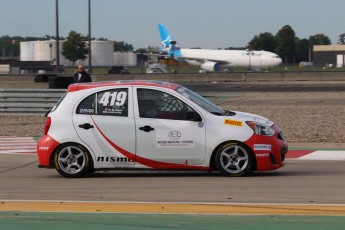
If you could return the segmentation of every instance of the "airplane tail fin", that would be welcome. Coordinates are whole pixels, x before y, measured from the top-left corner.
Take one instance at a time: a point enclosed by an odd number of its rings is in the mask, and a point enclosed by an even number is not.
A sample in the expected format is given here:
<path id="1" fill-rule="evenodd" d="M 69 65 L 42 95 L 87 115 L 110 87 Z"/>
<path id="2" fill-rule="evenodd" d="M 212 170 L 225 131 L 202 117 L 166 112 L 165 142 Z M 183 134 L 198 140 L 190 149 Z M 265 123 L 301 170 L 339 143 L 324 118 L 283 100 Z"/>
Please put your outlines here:
<path id="1" fill-rule="evenodd" d="M 182 56 L 181 55 L 180 49 L 176 43 L 176 41 L 174 41 L 172 37 L 165 26 L 166 25 L 160 24 L 158 24 L 158 27 L 160 34 L 162 42 L 162 50 L 167 51 L 169 56 L 176 57 Z"/>

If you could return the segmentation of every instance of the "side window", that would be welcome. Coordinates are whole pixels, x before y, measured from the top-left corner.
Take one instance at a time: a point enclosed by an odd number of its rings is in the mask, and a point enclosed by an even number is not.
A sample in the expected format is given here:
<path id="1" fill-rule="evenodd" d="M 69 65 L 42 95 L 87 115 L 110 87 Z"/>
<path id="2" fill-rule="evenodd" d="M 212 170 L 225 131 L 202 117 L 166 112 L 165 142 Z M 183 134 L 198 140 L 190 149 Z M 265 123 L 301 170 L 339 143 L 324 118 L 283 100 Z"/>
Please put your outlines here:
<path id="1" fill-rule="evenodd" d="M 185 103 L 179 99 L 167 93 L 161 91 L 148 89 L 137 89 L 138 101 L 139 110 L 139 114 L 141 118 L 152 118 L 161 119 L 184 120 L 190 120 L 190 113 L 197 114 L 194 110 Z"/>
<path id="2" fill-rule="evenodd" d="M 96 94 L 92 94 L 94 95 L 91 95 L 86 98 L 78 105 L 76 113 L 79 114 L 89 114 L 93 115 L 96 114 L 96 110 L 95 103 L 96 105 L 95 97 L 96 99 Z"/>
<path id="3" fill-rule="evenodd" d="M 116 89 L 99 92 L 89 96 L 82 101 L 78 106 L 77 110 L 77 114 L 88 114 L 97 115 L 120 116 L 128 116 L 128 89 Z"/>

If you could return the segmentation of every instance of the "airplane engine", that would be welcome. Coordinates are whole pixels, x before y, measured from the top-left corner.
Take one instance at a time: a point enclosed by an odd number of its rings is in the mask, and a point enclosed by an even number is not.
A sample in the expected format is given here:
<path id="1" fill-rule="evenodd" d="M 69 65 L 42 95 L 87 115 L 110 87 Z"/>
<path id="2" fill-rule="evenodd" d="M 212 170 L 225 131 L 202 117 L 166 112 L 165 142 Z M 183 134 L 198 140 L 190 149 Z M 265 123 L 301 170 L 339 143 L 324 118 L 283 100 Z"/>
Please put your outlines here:
<path id="1" fill-rule="evenodd" d="M 208 61 L 201 65 L 201 69 L 212 72 L 220 70 L 219 69 L 219 63 L 215 62 Z"/>

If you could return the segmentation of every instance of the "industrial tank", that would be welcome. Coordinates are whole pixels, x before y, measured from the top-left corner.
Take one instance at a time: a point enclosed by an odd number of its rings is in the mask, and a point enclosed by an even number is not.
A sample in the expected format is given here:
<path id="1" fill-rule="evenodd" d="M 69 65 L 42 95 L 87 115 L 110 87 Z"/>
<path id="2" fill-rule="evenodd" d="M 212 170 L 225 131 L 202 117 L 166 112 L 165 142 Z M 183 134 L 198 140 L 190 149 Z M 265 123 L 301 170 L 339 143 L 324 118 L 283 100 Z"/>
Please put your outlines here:
<path id="1" fill-rule="evenodd" d="M 34 61 L 35 57 L 34 56 L 34 42 L 30 42 L 32 41 L 28 42 L 20 42 L 20 60 L 23 61 Z"/>
<path id="2" fill-rule="evenodd" d="M 21 42 L 20 45 L 20 60 L 23 61 L 50 61 L 54 66 L 56 63 L 56 40 L 47 40 L 43 41 L 35 41 Z M 68 60 L 61 54 L 63 42 L 65 41 L 61 40 L 63 41 L 59 41 L 60 56 L 60 65 L 68 66 L 72 66 L 72 62 Z"/>
<path id="3" fill-rule="evenodd" d="M 20 60 L 23 61 L 49 61 L 53 60 L 53 50 L 55 55 L 55 40 L 46 40 L 44 41 L 35 41 L 21 42 L 20 45 Z M 61 47 L 62 42 L 61 40 L 60 45 Z M 53 48 L 54 45 L 54 50 Z"/>
<path id="4" fill-rule="evenodd" d="M 52 50 L 50 46 L 51 45 L 51 41 L 36 41 L 34 45 L 34 51 L 35 61 L 51 61 L 52 59 Z"/>
<path id="5" fill-rule="evenodd" d="M 137 56 L 135 53 L 131 52 L 114 52 L 113 55 L 114 62 L 113 63 L 114 66 L 136 66 L 137 64 Z"/>
<path id="6" fill-rule="evenodd" d="M 91 55 L 92 57 L 91 62 L 92 66 L 112 66 L 113 62 L 113 58 L 114 42 L 112 41 L 104 41 L 95 40 L 91 41 Z M 84 64 L 88 63 L 88 58 L 86 58 L 83 62 Z"/>

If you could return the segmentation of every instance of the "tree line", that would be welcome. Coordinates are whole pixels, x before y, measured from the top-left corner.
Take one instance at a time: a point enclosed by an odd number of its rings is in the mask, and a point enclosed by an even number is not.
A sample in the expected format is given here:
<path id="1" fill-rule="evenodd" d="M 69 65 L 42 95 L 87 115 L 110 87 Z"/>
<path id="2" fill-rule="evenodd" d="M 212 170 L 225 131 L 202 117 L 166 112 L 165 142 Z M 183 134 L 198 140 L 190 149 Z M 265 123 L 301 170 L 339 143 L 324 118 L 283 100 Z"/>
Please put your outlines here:
<path id="1" fill-rule="evenodd" d="M 330 45 L 331 42 L 328 36 L 324 34 L 317 34 L 313 35 L 308 38 L 297 38 L 293 29 L 290 25 L 284 25 L 274 36 L 272 33 L 266 32 L 255 36 L 248 44 L 248 49 L 259 50 L 264 50 L 273 52 L 278 54 L 282 59 L 285 64 L 294 63 L 298 63 L 302 61 L 309 61 L 310 55 L 312 55 L 312 50 L 314 45 Z M 345 34 L 340 34 L 337 44 L 345 44 Z"/>
<path id="2" fill-rule="evenodd" d="M 302 61 L 308 61 L 314 45 L 330 45 L 331 42 L 328 36 L 324 34 L 319 34 L 313 35 L 308 38 L 297 38 L 294 31 L 290 25 L 285 25 L 274 35 L 269 32 L 264 32 L 254 36 L 245 48 L 251 50 L 264 50 L 273 52 L 278 54 L 286 64 L 293 63 L 298 63 Z M 87 47 L 87 37 L 74 31 L 71 31 L 66 38 L 60 36 L 59 40 L 67 40 L 63 45 L 62 54 L 70 61 L 74 62 L 80 59 L 85 59 L 88 52 Z M 14 36 L 12 37 L 7 35 L 0 37 L 0 55 L 3 57 L 14 57 L 19 55 L 20 51 L 20 42 L 28 41 L 45 40 L 55 39 L 56 37 L 47 35 L 40 37 L 26 37 Z M 114 51 L 134 51 L 133 45 L 127 43 L 123 41 L 115 41 Z M 345 33 L 339 35 L 339 38 L 337 44 L 345 44 Z M 102 37 L 96 40 L 109 40 Z M 233 47 L 225 48 L 226 49 L 234 49 Z M 96 38 L 92 38 L 94 41 Z"/>

